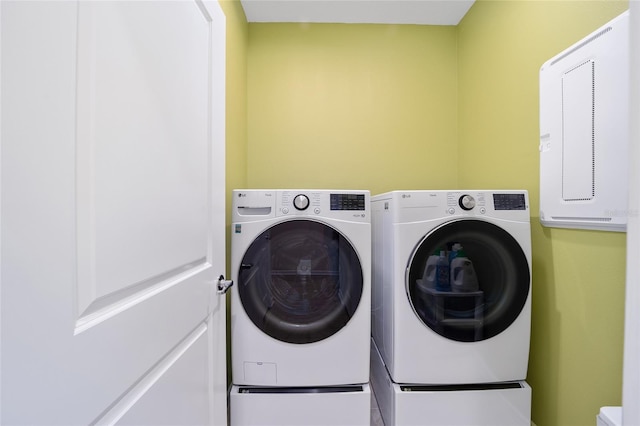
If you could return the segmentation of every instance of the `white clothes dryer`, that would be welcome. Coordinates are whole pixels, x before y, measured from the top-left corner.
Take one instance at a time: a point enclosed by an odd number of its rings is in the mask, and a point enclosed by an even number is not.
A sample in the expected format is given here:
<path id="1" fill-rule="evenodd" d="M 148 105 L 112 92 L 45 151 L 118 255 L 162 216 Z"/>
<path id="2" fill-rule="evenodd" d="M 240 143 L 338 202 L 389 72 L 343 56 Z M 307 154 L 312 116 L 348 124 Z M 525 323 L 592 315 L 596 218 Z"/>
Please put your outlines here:
<path id="1" fill-rule="evenodd" d="M 369 356 L 371 289 L 371 242 L 370 195 L 368 191 L 333 190 L 234 190 L 233 195 L 231 249 L 232 278 L 236 284 L 231 288 L 231 314 L 232 382 L 237 385 L 292 387 L 303 386 L 326 386 L 367 383 L 369 375 Z"/>
<path id="2" fill-rule="evenodd" d="M 373 283 L 372 308 L 372 335 L 393 381 L 397 383 L 434 384 L 472 384 L 524 380 L 527 374 L 530 336 L 531 296 L 531 243 L 528 193 L 524 191 L 394 191 L 372 197 Z M 433 255 L 444 251 L 446 259 L 460 245 L 472 269 L 466 269 L 467 278 L 472 277 L 471 286 L 450 289 L 434 287 Z"/>

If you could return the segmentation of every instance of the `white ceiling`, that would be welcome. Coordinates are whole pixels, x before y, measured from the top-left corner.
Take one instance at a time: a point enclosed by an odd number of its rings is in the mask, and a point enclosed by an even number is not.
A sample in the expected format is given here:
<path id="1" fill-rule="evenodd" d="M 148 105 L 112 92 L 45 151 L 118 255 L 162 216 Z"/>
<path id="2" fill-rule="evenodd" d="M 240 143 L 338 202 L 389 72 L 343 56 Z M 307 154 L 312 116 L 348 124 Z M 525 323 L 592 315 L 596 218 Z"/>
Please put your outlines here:
<path id="1" fill-rule="evenodd" d="M 457 25 L 472 5 L 475 0 L 241 0 L 248 22 L 294 22 L 317 23 L 363 23 L 396 24 L 447 25 Z"/>

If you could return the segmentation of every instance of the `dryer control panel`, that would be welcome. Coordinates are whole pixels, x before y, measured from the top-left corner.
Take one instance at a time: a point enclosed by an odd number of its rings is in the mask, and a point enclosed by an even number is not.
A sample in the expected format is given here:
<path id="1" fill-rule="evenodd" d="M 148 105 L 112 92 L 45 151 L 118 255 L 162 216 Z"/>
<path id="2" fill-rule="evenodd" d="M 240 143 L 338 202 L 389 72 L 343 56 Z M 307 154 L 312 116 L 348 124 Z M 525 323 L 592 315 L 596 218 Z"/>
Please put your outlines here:
<path id="1" fill-rule="evenodd" d="M 493 194 L 494 209 L 498 210 L 526 210 L 527 208 L 525 194 L 521 193 L 501 193 L 497 194 Z"/>
<path id="2" fill-rule="evenodd" d="M 500 218 L 518 221 L 530 221 L 529 213 L 528 192 L 524 190 L 459 190 L 454 191 L 436 190 L 409 190 L 407 191 L 394 191 L 374 196 L 375 201 L 388 199 L 386 210 L 392 210 L 393 220 L 396 223 L 417 222 L 445 217 L 450 218 L 466 217 L 491 218 Z"/>

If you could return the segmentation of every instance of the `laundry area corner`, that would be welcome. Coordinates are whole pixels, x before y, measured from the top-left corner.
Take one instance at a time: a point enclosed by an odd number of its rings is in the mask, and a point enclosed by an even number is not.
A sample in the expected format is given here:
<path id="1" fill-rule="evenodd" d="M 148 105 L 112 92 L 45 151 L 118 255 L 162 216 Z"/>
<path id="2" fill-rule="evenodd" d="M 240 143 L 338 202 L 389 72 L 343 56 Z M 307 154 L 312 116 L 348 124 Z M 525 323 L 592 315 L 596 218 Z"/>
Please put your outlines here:
<path id="1" fill-rule="evenodd" d="M 527 190 L 531 231 L 531 337 L 525 381 L 531 388 L 531 421 L 539 425 L 594 424 L 602 406 L 621 406 L 626 238 L 622 232 L 543 227 L 540 222 L 540 172 L 539 71 L 544 62 L 627 10 L 630 3 L 623 1 L 477 1 L 456 26 L 284 23 L 247 22 L 239 3 L 221 2 L 228 18 L 228 68 L 237 72 L 228 77 L 228 97 L 240 96 L 229 105 L 245 113 L 227 117 L 228 193 L 237 188 L 367 188 L 373 196 L 396 190 L 507 190 L 516 188 Z M 229 202 L 228 233 L 232 232 Z"/>

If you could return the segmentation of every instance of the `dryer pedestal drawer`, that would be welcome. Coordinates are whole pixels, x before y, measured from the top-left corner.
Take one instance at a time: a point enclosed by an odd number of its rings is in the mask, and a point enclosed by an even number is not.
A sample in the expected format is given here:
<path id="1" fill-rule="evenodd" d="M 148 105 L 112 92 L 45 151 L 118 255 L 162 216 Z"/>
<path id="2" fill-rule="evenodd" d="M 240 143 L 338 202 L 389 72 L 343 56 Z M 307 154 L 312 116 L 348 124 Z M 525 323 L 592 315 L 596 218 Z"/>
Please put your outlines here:
<path id="1" fill-rule="evenodd" d="M 531 387 L 524 381 L 483 384 L 430 386 L 426 385 L 401 385 L 392 381 L 386 369 L 375 343 L 371 343 L 371 383 L 385 426 L 501 426 L 530 426 L 531 404 Z"/>

